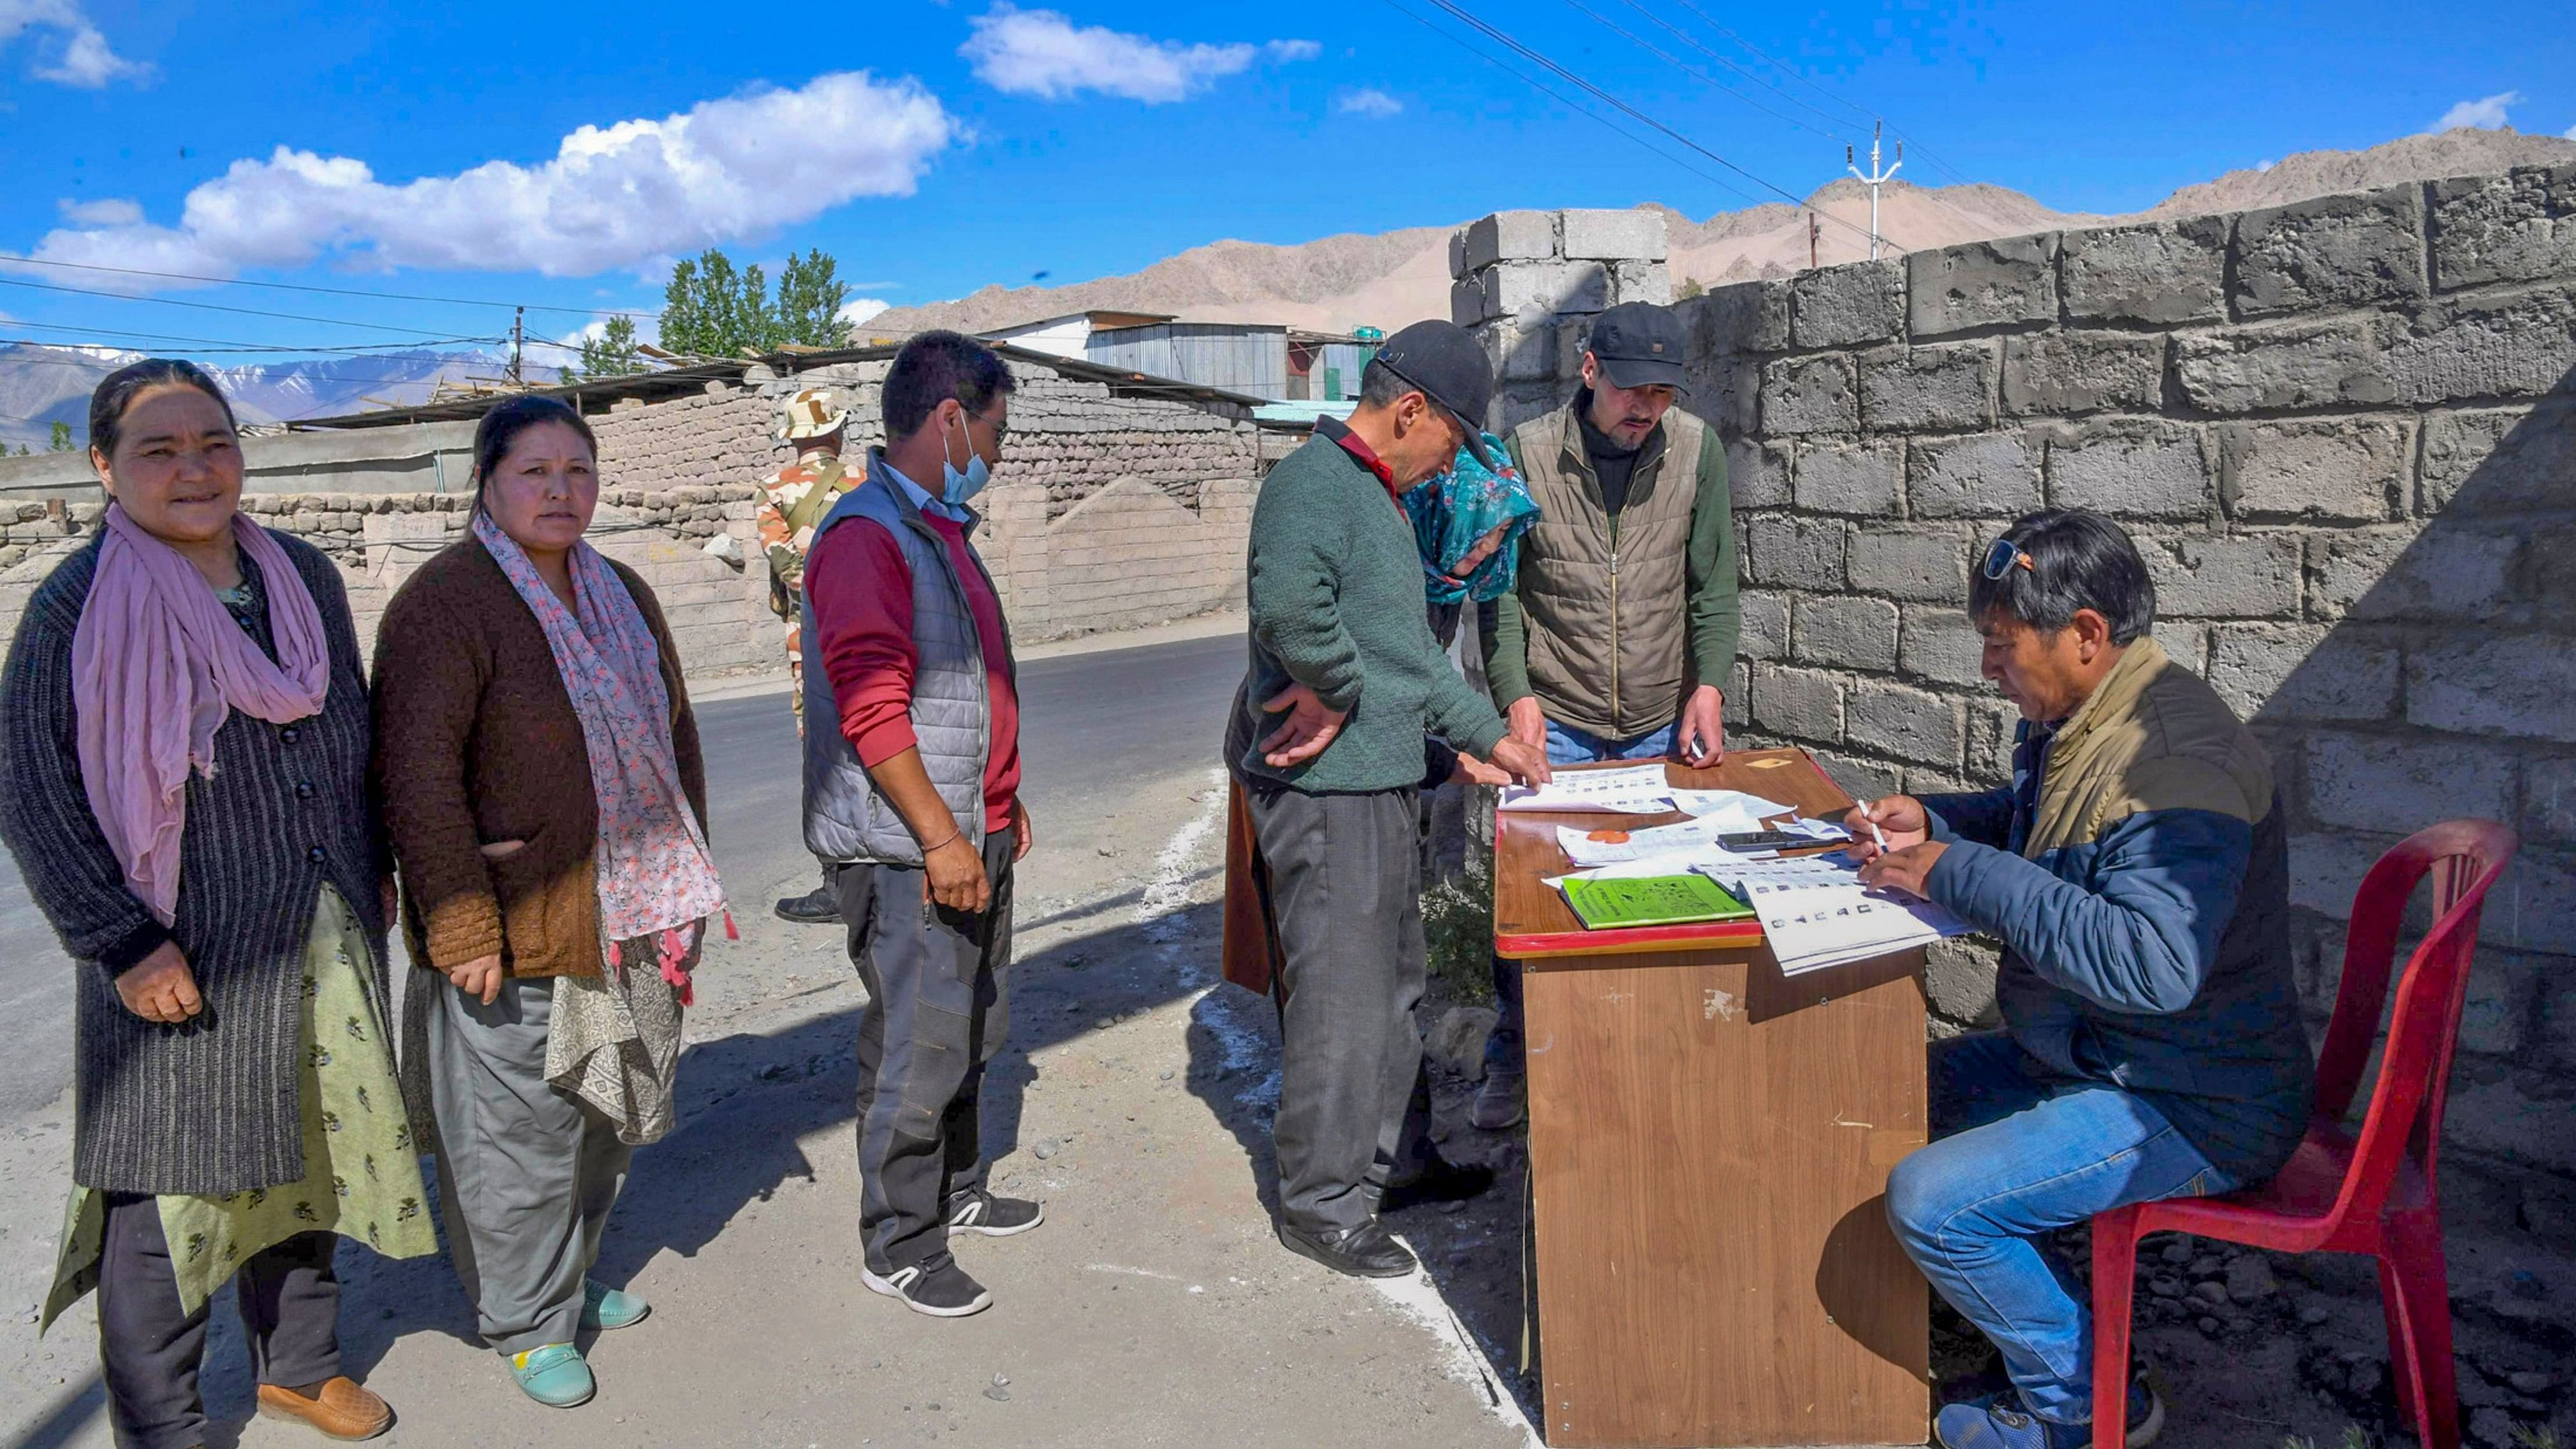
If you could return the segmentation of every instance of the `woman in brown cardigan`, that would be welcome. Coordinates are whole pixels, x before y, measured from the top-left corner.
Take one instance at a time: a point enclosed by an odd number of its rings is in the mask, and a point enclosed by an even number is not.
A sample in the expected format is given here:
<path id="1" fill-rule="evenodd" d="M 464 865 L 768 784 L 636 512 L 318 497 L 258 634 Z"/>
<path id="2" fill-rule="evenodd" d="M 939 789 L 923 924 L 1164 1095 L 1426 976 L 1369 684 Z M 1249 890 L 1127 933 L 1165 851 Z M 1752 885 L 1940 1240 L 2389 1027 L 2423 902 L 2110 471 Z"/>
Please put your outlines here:
<path id="1" fill-rule="evenodd" d="M 520 397 L 484 416 L 475 441 L 477 494 L 471 536 L 436 555 L 395 595 L 380 626 L 375 663 L 378 785 L 404 887 L 403 922 L 416 972 L 407 1057 L 425 1065 L 435 1111 L 441 1193 L 451 1249 L 487 1341 L 509 1359 L 516 1383 L 537 1402 L 569 1408 L 593 1397 L 593 1375 L 573 1341 L 578 1328 L 624 1328 L 645 1316 L 642 1300 L 587 1279 L 633 1147 L 669 1130 L 680 1015 L 705 924 L 723 905 L 702 827 L 705 792 L 699 741 L 670 632 L 648 587 L 581 541 L 598 501 L 594 438 L 587 424 L 559 401 Z"/>

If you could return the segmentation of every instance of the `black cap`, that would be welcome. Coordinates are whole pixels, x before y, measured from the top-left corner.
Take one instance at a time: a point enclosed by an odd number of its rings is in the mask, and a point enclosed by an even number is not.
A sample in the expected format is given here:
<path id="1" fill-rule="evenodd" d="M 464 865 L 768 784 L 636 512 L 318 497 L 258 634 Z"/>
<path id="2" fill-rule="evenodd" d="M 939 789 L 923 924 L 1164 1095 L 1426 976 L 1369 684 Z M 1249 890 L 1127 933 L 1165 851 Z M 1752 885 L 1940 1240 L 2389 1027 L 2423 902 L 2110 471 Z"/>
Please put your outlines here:
<path id="1" fill-rule="evenodd" d="M 1482 425 L 1493 391 L 1492 367 L 1483 347 L 1464 329 L 1445 321 L 1427 320 L 1403 328 L 1381 343 L 1374 359 L 1451 416 L 1460 425 L 1469 451 L 1487 468 L 1499 470 L 1500 463 L 1484 445 Z"/>
<path id="2" fill-rule="evenodd" d="M 1686 340 L 1679 320 L 1670 309 L 1641 301 L 1614 306 L 1597 315 L 1591 327 L 1587 347 L 1612 385 L 1623 389 L 1657 385 L 1685 388 L 1682 358 Z"/>

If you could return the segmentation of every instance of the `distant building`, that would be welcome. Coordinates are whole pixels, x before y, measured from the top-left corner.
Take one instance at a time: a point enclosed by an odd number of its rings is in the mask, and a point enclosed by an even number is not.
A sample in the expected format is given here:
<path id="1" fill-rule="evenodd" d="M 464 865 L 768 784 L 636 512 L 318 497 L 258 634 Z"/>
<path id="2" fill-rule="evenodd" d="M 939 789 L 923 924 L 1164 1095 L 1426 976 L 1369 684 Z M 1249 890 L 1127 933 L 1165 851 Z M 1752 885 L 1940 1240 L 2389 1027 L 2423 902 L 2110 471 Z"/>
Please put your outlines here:
<path id="1" fill-rule="evenodd" d="M 1382 336 L 1372 328 L 1348 335 L 1309 331 L 1276 324 L 1179 321 L 1169 315 L 1093 310 L 1035 321 L 982 334 L 985 339 L 1073 359 L 1136 376 L 1169 379 L 1271 401 L 1343 401 L 1357 396 L 1360 374 Z"/>

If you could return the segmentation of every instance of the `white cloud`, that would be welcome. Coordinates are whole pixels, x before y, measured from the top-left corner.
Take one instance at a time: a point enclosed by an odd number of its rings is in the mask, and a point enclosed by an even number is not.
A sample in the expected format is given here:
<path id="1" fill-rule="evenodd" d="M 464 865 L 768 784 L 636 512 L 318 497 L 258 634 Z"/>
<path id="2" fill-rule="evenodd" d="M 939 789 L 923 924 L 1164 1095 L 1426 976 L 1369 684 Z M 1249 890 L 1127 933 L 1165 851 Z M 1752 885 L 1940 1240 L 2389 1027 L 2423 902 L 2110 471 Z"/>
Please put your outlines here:
<path id="1" fill-rule="evenodd" d="M 1020 10 L 1006 2 L 970 22 L 974 32 L 960 50 L 979 79 L 1004 92 L 1061 101 L 1088 90 L 1150 103 L 1178 101 L 1252 65 L 1263 54 L 1283 63 L 1319 57 L 1321 45 L 1308 40 L 1275 40 L 1259 46 L 1243 42 L 1220 44 L 1167 42 L 1096 26 L 1076 26 L 1066 15 L 1050 10 Z"/>
<path id="2" fill-rule="evenodd" d="M 65 198 L 58 201 L 58 209 L 66 220 L 86 226 L 124 226 L 140 224 L 145 216 L 139 204 L 131 199 L 109 198 L 87 201 Z"/>
<path id="3" fill-rule="evenodd" d="M 0 46 L 31 30 L 59 32 L 66 36 L 59 61 L 51 65 L 38 65 L 33 72 L 38 78 L 80 88 L 99 89 L 121 76 L 145 76 L 149 68 L 116 55 L 97 26 L 89 20 L 77 0 L 0 0 Z"/>
<path id="4" fill-rule="evenodd" d="M 2259 173 L 2265 173 L 2275 168 L 2277 160 L 2267 158 L 2258 160 L 2254 169 Z"/>
<path id="5" fill-rule="evenodd" d="M 2576 140 L 2576 127 L 2571 127 L 2565 134 L 2566 139 Z"/>
<path id="6" fill-rule="evenodd" d="M 836 315 L 837 320 L 847 327 L 857 327 L 890 309 L 891 304 L 883 299 L 861 297 L 848 300 Z"/>
<path id="7" fill-rule="evenodd" d="M 2477 99 L 2461 101 L 2453 105 L 2430 129 L 2435 133 L 2460 128 L 2502 129 L 2508 126 L 2507 108 L 2523 103 L 2524 96 L 2517 89 Z"/>
<path id="8" fill-rule="evenodd" d="M 46 234 L 29 255 L 39 259 L 226 277 L 249 267 L 302 267 L 326 256 L 371 267 L 536 272 L 551 276 L 585 276 L 770 232 L 864 195 L 909 195 L 934 158 L 961 135 L 958 122 L 919 83 L 848 72 L 823 75 L 798 90 L 765 90 L 699 104 L 683 114 L 580 128 L 562 140 L 554 158 L 532 166 L 496 159 L 458 173 L 393 184 L 378 180 L 364 161 L 280 147 L 266 160 L 243 159 L 188 194 L 175 227 L 98 215 Z"/>
<path id="9" fill-rule="evenodd" d="M 1374 88 L 1365 88 L 1343 93 L 1335 99 L 1334 108 L 1338 114 L 1356 115 L 1379 119 L 1390 118 L 1401 113 L 1404 108 L 1403 102 L 1382 90 Z"/>

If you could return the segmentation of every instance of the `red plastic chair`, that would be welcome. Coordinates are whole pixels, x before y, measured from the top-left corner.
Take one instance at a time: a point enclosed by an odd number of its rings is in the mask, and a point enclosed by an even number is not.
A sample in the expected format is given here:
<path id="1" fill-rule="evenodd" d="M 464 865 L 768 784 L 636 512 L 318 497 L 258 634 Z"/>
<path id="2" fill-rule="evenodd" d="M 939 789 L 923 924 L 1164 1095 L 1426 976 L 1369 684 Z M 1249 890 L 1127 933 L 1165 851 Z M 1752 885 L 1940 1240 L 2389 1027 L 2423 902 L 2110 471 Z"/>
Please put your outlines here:
<path id="1" fill-rule="evenodd" d="M 2092 1221 L 2096 1449 L 2126 1449 L 2125 1409 L 2136 1244 L 2148 1232 L 2177 1231 L 2278 1251 L 2367 1253 L 2377 1260 L 2399 1407 L 2424 1449 L 2460 1449 L 2453 1342 L 2435 1174 L 2444 1102 L 2484 897 L 2519 846 L 2515 832 L 2491 822 L 2464 820 L 2435 825 L 2401 842 L 2375 863 L 2356 894 L 2338 997 L 2318 1063 L 2315 1116 L 2301 1146 L 2274 1180 L 2257 1190 L 2224 1196 L 2137 1204 L 2096 1215 Z M 2341 1125 L 2368 1063 L 2387 995 L 2395 944 L 2412 888 L 2428 873 L 2434 874 L 2434 927 L 2406 965 L 2373 1093 L 2357 1139 Z"/>

